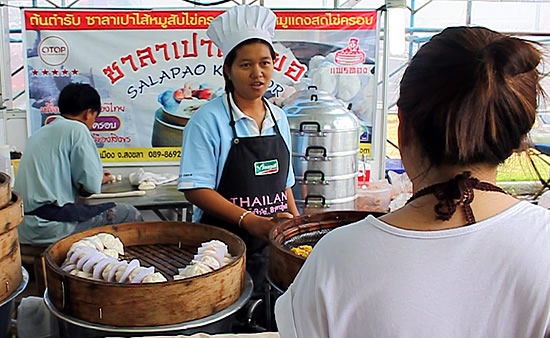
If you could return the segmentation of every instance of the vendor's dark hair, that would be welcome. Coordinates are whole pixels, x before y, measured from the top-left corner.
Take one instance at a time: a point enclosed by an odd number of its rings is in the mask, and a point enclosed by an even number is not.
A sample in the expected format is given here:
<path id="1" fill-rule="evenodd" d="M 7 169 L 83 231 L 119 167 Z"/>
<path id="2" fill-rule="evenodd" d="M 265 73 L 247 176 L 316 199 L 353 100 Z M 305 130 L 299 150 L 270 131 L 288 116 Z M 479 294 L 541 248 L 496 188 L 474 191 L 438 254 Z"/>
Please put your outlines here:
<path id="1" fill-rule="evenodd" d="M 257 38 L 253 38 L 244 41 L 240 43 L 232 49 L 226 57 L 224 63 L 224 67 L 223 74 L 225 81 L 225 88 L 226 92 L 231 93 L 233 92 L 234 88 L 232 81 L 228 77 L 225 71 L 226 66 L 230 69 L 236 57 L 237 51 L 240 47 L 251 44 L 256 43 L 262 43 L 269 47 L 270 53 L 273 60 L 275 60 L 276 54 L 272 46 L 266 41 L 262 39 Z"/>
<path id="2" fill-rule="evenodd" d="M 79 116 L 84 110 L 90 109 L 94 112 L 100 112 L 101 104 L 100 96 L 96 90 L 88 84 L 78 83 L 71 83 L 63 88 L 58 99 L 58 104 L 59 110 L 62 115 L 75 116 Z"/>
<path id="3" fill-rule="evenodd" d="M 481 27 L 454 27 L 446 29 L 435 36 L 417 52 L 403 76 L 400 86 L 400 97 L 397 104 L 400 110 L 400 122 L 406 133 L 412 133 L 422 151 L 432 165 L 451 164 L 465 165 L 477 163 L 500 164 L 520 147 L 536 118 L 537 99 L 543 92 L 539 83 L 540 75 L 537 69 L 543 55 L 536 43 L 512 37 Z M 406 137 L 402 142 L 408 142 Z"/>

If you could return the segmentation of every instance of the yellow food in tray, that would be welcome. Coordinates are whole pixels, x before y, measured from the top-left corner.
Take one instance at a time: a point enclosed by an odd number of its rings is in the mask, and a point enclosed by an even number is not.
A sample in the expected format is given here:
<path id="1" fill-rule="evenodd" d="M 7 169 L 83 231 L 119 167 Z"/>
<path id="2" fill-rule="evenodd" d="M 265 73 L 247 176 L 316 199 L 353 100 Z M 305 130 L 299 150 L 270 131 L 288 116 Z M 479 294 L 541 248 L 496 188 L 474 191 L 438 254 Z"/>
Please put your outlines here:
<path id="1" fill-rule="evenodd" d="M 313 248 L 309 245 L 302 245 L 295 247 L 291 248 L 291 250 L 293 253 L 304 257 L 307 258 L 311 252 Z"/>

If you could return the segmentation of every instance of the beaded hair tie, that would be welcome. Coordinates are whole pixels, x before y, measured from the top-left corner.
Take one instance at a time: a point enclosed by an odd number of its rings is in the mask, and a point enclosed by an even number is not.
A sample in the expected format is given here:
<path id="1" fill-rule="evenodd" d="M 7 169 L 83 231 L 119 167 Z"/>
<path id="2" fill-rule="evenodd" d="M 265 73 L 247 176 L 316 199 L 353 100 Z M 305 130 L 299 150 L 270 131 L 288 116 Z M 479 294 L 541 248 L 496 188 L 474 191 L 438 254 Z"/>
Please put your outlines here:
<path id="1" fill-rule="evenodd" d="M 434 194 L 438 201 L 434 208 L 436 215 L 436 219 L 448 221 L 455 212 L 458 206 L 462 206 L 468 225 L 475 223 L 475 218 L 470 205 L 473 200 L 474 196 L 473 190 L 492 191 L 506 193 L 504 190 L 488 182 L 480 182 L 477 178 L 471 177 L 471 171 L 466 171 L 461 174 L 456 175 L 456 177 L 446 182 L 435 184 L 424 188 L 415 193 L 407 202 L 407 204 L 420 197 L 430 194 Z"/>

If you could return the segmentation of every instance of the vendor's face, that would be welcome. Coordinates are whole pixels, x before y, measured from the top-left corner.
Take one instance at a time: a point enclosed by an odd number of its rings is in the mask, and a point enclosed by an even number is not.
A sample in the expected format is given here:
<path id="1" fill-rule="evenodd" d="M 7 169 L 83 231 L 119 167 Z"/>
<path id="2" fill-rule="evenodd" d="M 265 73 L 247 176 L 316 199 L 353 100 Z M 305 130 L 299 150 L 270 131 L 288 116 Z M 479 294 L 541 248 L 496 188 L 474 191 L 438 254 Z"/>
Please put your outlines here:
<path id="1" fill-rule="evenodd" d="M 264 43 L 258 42 L 241 46 L 236 52 L 236 56 L 230 68 L 226 69 L 226 73 L 233 84 L 234 88 L 234 95 L 247 100 L 254 100 L 262 97 L 270 84 L 273 72 L 273 60 L 268 46 Z"/>

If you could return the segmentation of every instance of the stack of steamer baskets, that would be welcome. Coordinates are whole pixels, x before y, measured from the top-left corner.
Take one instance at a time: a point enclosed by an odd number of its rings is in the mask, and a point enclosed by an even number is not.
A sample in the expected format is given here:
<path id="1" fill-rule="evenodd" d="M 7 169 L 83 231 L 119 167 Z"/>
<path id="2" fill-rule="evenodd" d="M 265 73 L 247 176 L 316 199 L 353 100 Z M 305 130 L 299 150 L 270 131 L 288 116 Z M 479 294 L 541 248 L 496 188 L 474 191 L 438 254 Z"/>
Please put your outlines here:
<path id="1" fill-rule="evenodd" d="M 8 332 L 11 320 L 11 313 L 14 298 L 24 289 L 28 281 L 28 277 L 22 268 L 21 263 L 20 249 L 18 240 L 17 227 L 23 220 L 23 211 L 22 200 L 20 196 L 11 192 L 10 183 L 10 177 L 6 174 L 0 172 L 0 276 L 0 336 L 4 337 Z"/>
<path id="2" fill-rule="evenodd" d="M 326 92 L 318 90 L 313 85 L 306 90 L 298 92 L 283 102 L 283 107 L 288 117 L 292 139 L 292 161 L 296 178 L 296 183 L 293 189 L 294 196 L 300 212 L 304 214 L 338 210 L 354 210 L 357 197 L 358 158 L 361 127 L 358 119 L 338 99 Z"/>
<path id="3" fill-rule="evenodd" d="M 114 225 L 96 228 L 68 236 L 51 245 L 44 251 L 47 276 L 46 304 L 60 320 L 60 328 L 74 332 L 68 336 L 94 336 L 89 330 L 95 330 L 95 336 L 109 333 L 124 333 L 185 332 L 193 328 L 204 327 L 231 315 L 241 307 L 250 296 L 252 288 L 250 277 L 245 274 L 245 244 L 239 237 L 221 228 L 196 223 L 178 222 L 140 222 Z M 142 267 L 154 266 L 168 281 L 157 283 L 120 283 L 81 277 L 65 272 L 61 267 L 72 244 L 82 239 L 101 233 L 109 233 L 120 239 L 124 246 L 123 260 L 138 259 Z M 201 244 L 216 239 L 226 243 L 232 260 L 229 264 L 208 273 L 184 279 L 174 280 L 173 276 L 178 274 L 178 268 L 183 268 L 190 263 Z M 73 331 L 78 329 L 87 331 Z"/>

